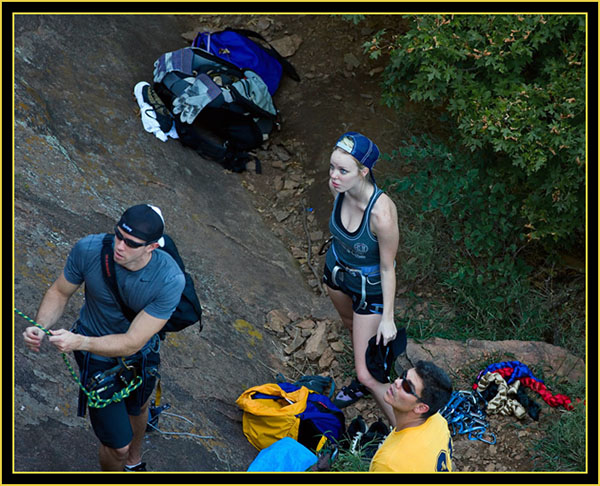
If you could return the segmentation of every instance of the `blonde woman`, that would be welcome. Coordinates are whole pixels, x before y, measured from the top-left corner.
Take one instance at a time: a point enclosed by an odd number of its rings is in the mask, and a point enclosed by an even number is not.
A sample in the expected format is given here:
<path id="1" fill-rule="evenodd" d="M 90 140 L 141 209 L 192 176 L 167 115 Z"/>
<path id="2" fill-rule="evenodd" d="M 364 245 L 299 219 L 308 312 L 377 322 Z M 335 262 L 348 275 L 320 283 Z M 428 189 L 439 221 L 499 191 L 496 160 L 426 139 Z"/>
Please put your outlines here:
<path id="1" fill-rule="evenodd" d="M 379 157 L 379 149 L 368 137 L 356 132 L 347 132 L 338 139 L 330 158 L 329 186 L 335 199 L 329 226 L 332 236 L 332 243 L 327 252 L 323 278 L 328 294 L 344 325 L 351 333 L 357 379 L 339 392 L 334 402 L 340 407 L 347 406 L 371 392 L 392 426 L 396 424 L 391 406 L 382 399 L 390 384 L 381 383 L 369 372 L 365 356 L 369 340 L 376 335 L 376 343 L 386 345 L 395 339 L 398 332 L 394 320 L 394 302 L 396 286 L 395 269 L 395 258 L 399 242 L 399 233 L 396 207 L 392 200 L 376 186 L 372 170 Z"/>

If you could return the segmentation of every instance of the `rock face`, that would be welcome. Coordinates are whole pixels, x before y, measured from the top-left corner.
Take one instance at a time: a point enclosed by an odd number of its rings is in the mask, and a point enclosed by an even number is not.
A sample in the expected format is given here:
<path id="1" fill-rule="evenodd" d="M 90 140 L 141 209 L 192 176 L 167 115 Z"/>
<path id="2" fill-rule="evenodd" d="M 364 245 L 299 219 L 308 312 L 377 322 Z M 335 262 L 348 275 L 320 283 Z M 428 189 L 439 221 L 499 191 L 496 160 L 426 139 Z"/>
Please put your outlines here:
<path id="1" fill-rule="evenodd" d="M 162 348 L 162 403 L 171 403 L 171 411 L 190 420 L 194 425 L 166 416 L 159 421 L 162 431 L 191 433 L 215 439 L 167 436 L 154 432 L 147 434 L 144 459 L 153 471 L 244 471 L 257 453 L 242 434 L 241 416 L 234 402 L 244 389 L 273 379 L 283 348 L 263 332 L 267 312 L 274 307 L 307 315 L 320 306 L 297 270 L 292 256 L 264 225 L 236 174 L 226 173 L 218 164 L 204 160 L 174 139 L 164 143 L 143 130 L 132 88 L 141 80 L 152 81 L 153 62 L 163 53 L 188 45 L 179 35 L 197 27 L 197 16 L 66 15 L 16 15 L 15 22 L 15 307 L 33 318 L 44 292 L 61 271 L 70 247 L 85 234 L 110 232 L 124 208 L 147 201 L 162 208 L 168 233 L 175 239 L 204 307 L 204 330 L 199 335 L 195 326 L 168 337 Z M 77 386 L 57 351 L 45 341 L 41 354 L 27 352 L 20 337 L 28 322 L 15 315 L 15 471 L 97 471 L 97 441 L 86 419 L 76 417 Z M 78 290 L 57 327 L 69 328 L 78 315 L 84 292 Z"/>

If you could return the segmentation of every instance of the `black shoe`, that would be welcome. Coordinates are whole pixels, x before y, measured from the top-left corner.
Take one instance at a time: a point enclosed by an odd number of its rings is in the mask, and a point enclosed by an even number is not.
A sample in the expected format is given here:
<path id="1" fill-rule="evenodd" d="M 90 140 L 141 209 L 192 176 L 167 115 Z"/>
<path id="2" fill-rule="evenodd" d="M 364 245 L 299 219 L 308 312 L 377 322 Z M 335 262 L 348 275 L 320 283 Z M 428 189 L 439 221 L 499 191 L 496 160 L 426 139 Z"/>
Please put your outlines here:
<path id="1" fill-rule="evenodd" d="M 153 109 L 146 109 L 145 114 L 150 118 L 155 119 L 158 123 L 162 132 L 167 133 L 171 130 L 174 122 L 173 116 L 156 92 L 147 82 L 140 82 L 135 86 L 134 91 L 136 98 L 140 98 Z"/>
<path id="2" fill-rule="evenodd" d="M 367 432 L 361 436 L 359 443 L 360 444 L 361 456 L 369 460 L 374 456 L 380 446 L 389 434 L 390 432 L 390 427 L 385 424 L 380 417 L 377 422 L 373 423 L 369 428 Z"/>
<path id="3" fill-rule="evenodd" d="M 359 440 L 361 436 L 367 432 L 368 428 L 362 416 L 360 415 L 352 420 L 346 431 L 342 437 L 339 444 L 342 450 L 349 450 L 354 443 Z"/>
<path id="4" fill-rule="evenodd" d="M 125 465 L 124 471 L 129 472 L 145 472 L 147 471 L 145 462 L 143 462 L 135 466 L 129 466 Z"/>

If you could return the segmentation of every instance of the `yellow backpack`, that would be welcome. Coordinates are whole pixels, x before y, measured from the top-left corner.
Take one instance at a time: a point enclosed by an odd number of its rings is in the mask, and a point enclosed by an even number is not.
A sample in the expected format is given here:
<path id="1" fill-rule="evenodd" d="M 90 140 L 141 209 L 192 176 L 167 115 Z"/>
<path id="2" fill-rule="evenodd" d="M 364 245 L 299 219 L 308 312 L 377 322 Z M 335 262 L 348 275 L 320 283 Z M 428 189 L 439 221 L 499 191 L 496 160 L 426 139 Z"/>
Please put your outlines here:
<path id="1" fill-rule="evenodd" d="M 236 401 L 237 405 L 244 411 L 243 418 L 243 431 L 249 442 L 259 450 L 266 448 L 284 437 L 289 437 L 296 440 L 310 449 L 319 451 L 328 440 L 338 441 L 345 430 L 345 421 L 343 413 L 333 405 L 328 397 L 317 393 L 304 386 L 287 383 L 268 383 L 247 389 Z"/>
<path id="2" fill-rule="evenodd" d="M 305 411 L 309 390 L 305 387 L 300 387 L 297 391 L 286 392 L 278 385 L 274 383 L 269 383 L 252 387 L 243 392 L 236 402 L 237 406 L 244 411 L 243 418 L 243 431 L 249 442 L 259 450 L 266 448 L 275 442 L 285 437 L 290 437 L 297 440 L 300 423 L 300 419 L 295 416 Z M 273 396 L 281 397 L 277 399 L 270 398 Z M 265 398 L 260 397 L 265 394 Z"/>

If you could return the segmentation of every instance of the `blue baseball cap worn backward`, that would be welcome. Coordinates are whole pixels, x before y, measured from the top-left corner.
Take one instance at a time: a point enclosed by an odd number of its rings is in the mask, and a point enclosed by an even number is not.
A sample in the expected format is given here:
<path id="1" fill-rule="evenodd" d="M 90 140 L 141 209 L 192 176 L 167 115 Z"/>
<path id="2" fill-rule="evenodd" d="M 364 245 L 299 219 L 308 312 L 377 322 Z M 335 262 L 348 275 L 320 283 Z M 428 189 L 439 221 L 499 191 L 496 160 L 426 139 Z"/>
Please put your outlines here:
<path id="1" fill-rule="evenodd" d="M 360 163 L 369 169 L 372 180 L 375 182 L 372 170 L 379 158 L 380 153 L 376 144 L 367 137 L 357 132 L 345 132 L 338 140 L 335 146 L 345 151 L 355 158 Z"/>

